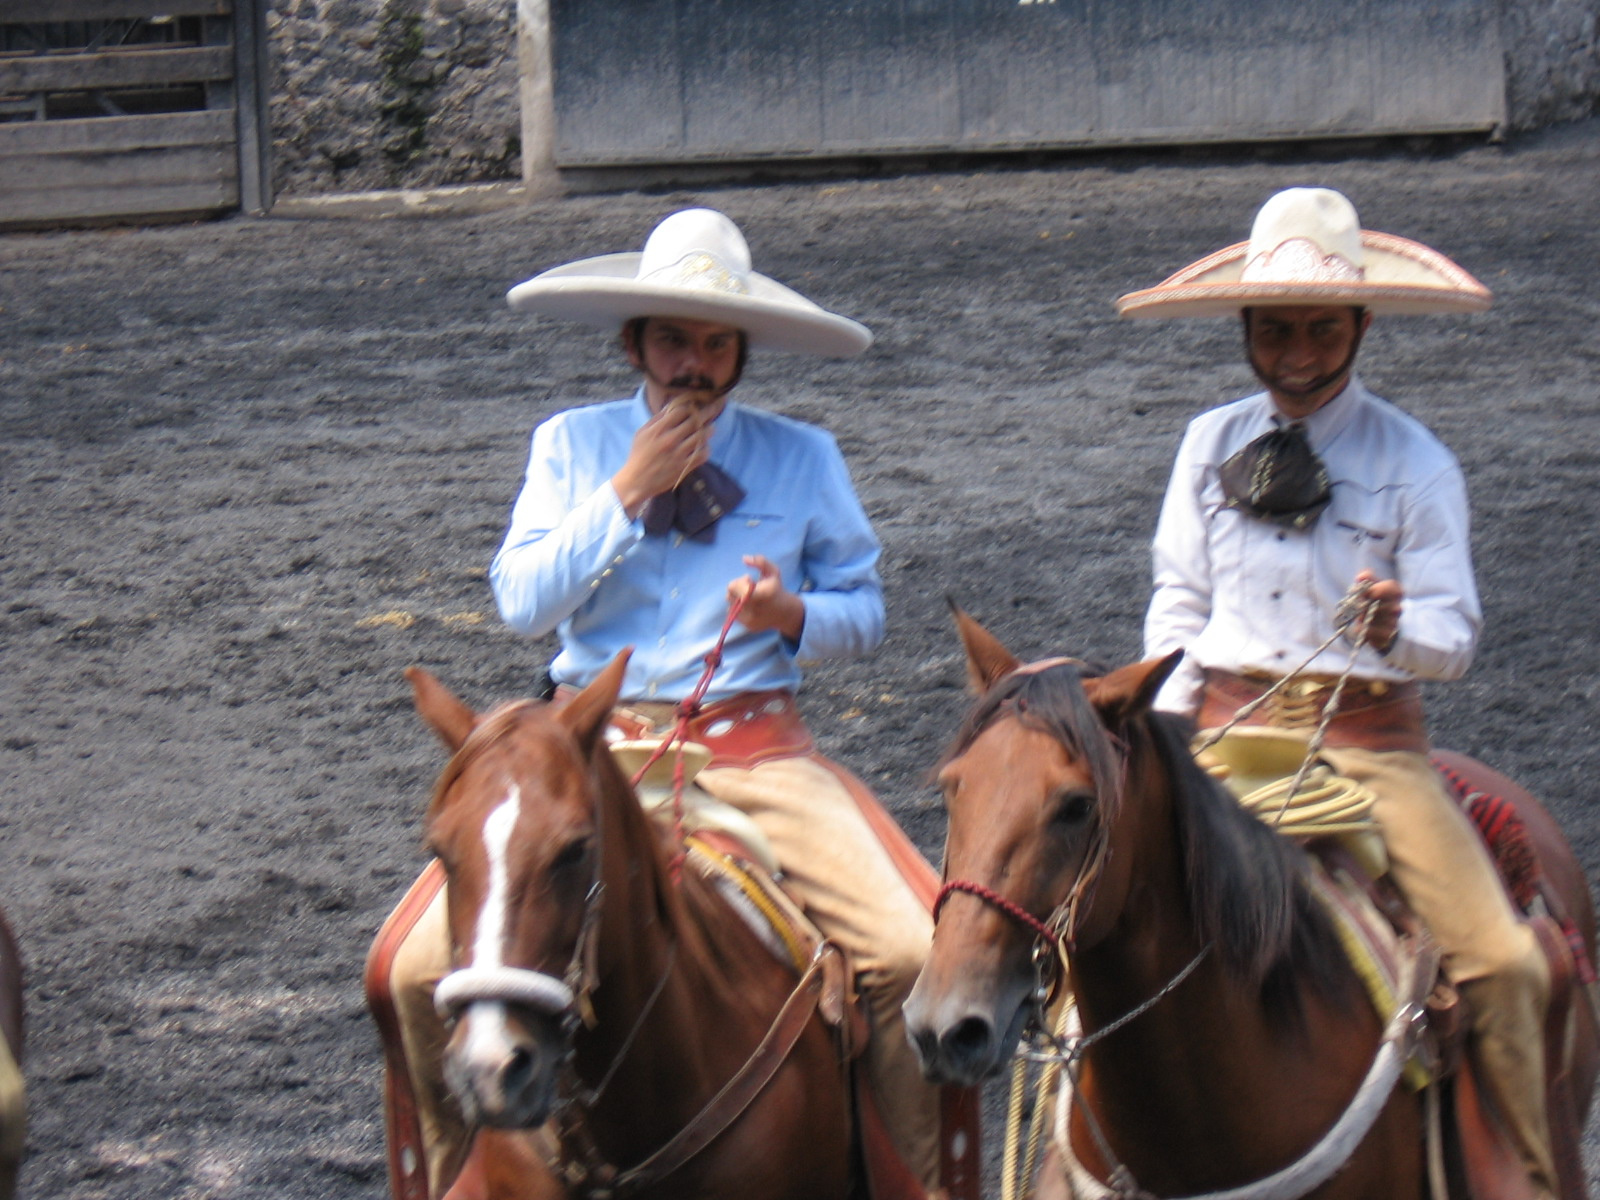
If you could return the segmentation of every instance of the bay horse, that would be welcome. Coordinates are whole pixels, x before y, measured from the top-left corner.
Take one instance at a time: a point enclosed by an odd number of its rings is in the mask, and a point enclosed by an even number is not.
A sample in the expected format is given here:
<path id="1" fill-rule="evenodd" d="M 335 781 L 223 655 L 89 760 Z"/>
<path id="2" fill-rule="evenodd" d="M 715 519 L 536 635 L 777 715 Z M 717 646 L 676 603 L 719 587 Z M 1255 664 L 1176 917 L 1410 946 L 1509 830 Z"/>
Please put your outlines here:
<path id="1" fill-rule="evenodd" d="M 24 1019 L 23 974 L 20 954 L 14 935 L 0 912 L 0 1200 L 11 1200 L 15 1193 L 16 1178 L 25 1149 L 26 1110 L 22 1072 Z"/>
<path id="2" fill-rule="evenodd" d="M 478 1188 L 489 1195 L 636 1195 L 646 1200 L 844 1197 L 851 1187 L 851 1125 L 844 1069 L 834 1036 L 816 1013 L 820 977 L 809 969 L 801 985 L 728 903 L 693 870 L 675 871 L 673 846 L 642 810 L 606 746 L 604 731 L 623 678 L 625 651 L 588 688 L 560 706 L 520 700 L 480 717 L 423 670 L 409 670 L 418 711 L 453 752 L 427 812 L 427 839 L 448 876 L 448 915 L 456 969 L 440 983 L 435 999 L 455 1020 L 446 1052 L 446 1076 L 470 1123 L 495 1131 L 544 1127 L 546 1173 L 490 1163 Z M 499 1143 L 513 1153 L 532 1136 L 501 1134 Z M 731 1109 L 725 1095 L 744 1091 L 746 1101 Z"/>
<path id="3" fill-rule="evenodd" d="M 945 889 L 930 957 L 906 1005 L 908 1028 L 930 1079 L 972 1084 L 1007 1064 L 1039 996 L 1038 950 L 1062 939 L 1082 1033 L 1075 1089 L 1039 1175 L 1038 1195 L 1181 1197 L 1222 1191 L 1231 1196 L 1427 1197 L 1422 1099 L 1378 1076 L 1386 1028 L 1341 949 L 1331 920 L 1306 885 L 1304 852 L 1244 810 L 1194 763 L 1177 721 L 1149 708 L 1179 656 L 1134 664 L 1098 677 L 1066 658 L 1024 665 L 969 616 L 956 613 L 971 676 L 982 694 L 938 772 L 949 814 Z M 1596 1079 L 1592 1010 L 1586 999 L 1574 1026 L 1582 1044 L 1571 1082 L 1581 1115 Z M 1568 906 L 1594 955 L 1593 914 L 1581 872 L 1552 872 Z M 1350 1125 L 1360 1099 L 1362 1124 Z M 1250 1185 L 1275 1181 L 1267 1194 Z"/>

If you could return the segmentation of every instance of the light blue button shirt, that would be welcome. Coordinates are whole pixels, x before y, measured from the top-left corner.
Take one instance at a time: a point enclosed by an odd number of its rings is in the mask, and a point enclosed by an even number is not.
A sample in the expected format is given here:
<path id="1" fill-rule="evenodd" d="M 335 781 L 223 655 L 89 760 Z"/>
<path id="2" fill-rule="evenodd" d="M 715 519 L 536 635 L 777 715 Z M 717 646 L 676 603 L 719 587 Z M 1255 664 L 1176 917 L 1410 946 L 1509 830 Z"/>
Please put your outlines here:
<path id="1" fill-rule="evenodd" d="M 502 616 L 511 627 L 536 637 L 557 629 L 563 647 L 550 668 L 555 681 L 584 686 L 625 646 L 634 646 L 622 693 L 625 699 L 676 701 L 691 693 L 727 616 L 726 588 L 736 576 L 756 574 L 742 563 L 743 555 L 764 555 L 778 568 L 785 587 L 800 594 L 807 614 L 798 646 L 775 631 L 755 633 L 735 624 L 707 697 L 717 699 L 747 691 L 798 687 L 800 660 L 850 657 L 870 652 L 883 638 L 884 607 L 877 563 L 881 551 L 833 437 L 819 428 L 728 401 L 713 430 L 709 457 L 746 489 L 745 501 L 718 522 L 712 544 L 695 543 L 673 530 L 663 537 L 646 536 L 641 519 L 629 520 L 609 480 L 625 463 L 636 431 L 650 415 L 641 389 L 633 398 L 569 410 L 546 420 L 534 430 L 526 479 L 488 575 Z"/>

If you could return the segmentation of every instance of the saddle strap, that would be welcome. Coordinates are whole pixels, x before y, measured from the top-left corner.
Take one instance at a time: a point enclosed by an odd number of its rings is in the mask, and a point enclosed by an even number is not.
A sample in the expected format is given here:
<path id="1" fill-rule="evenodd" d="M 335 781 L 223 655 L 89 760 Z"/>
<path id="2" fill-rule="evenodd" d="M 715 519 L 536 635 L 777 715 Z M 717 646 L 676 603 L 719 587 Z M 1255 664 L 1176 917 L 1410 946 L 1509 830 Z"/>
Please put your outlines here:
<path id="1" fill-rule="evenodd" d="M 1578 987 L 1574 960 L 1568 940 L 1555 920 L 1539 915 L 1529 919 L 1551 972 L 1550 1000 L 1544 1033 L 1547 1123 L 1562 1197 L 1587 1197 L 1586 1178 L 1582 1150 L 1582 1124 L 1576 1106 L 1582 1102 L 1574 1096 L 1566 1050 L 1569 1019 Z"/>
<path id="2" fill-rule="evenodd" d="M 823 987 L 826 958 L 839 952 L 829 942 L 820 944 L 809 966 L 782 1006 L 769 1029 L 744 1065 L 688 1124 L 649 1157 L 607 1179 L 595 1179 L 586 1190 L 592 1195 L 621 1194 L 659 1182 L 687 1163 L 731 1125 L 757 1097 L 790 1054 L 818 1006 Z"/>

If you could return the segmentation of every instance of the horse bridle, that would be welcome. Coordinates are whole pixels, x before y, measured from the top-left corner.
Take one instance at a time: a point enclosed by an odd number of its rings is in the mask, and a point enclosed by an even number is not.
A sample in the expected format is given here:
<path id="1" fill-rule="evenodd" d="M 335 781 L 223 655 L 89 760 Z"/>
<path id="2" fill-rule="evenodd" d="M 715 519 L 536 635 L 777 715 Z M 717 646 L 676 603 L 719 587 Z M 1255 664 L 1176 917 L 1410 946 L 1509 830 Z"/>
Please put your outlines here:
<path id="1" fill-rule="evenodd" d="M 1042 919 L 989 886 L 964 878 L 946 879 L 937 894 L 931 914 L 936 926 L 945 903 L 957 891 L 974 896 L 1035 935 L 1032 957 L 1036 978 L 1033 1000 L 1041 1014 L 1061 981 L 1065 957 L 1075 950 L 1080 914 L 1091 902 L 1110 852 L 1109 834 L 1103 821 L 1102 784 L 1097 779 L 1094 840 L 1071 888 L 1047 918 Z M 1083 667 L 1081 660 L 1057 657 L 1017 667 L 995 683 L 996 688 L 1004 679 L 1040 673 L 1056 666 Z M 1124 788 L 1128 761 L 1127 748 L 1111 731 L 1102 730 L 1118 761 L 1117 795 Z M 997 708 L 991 722 L 1007 710 L 1017 711 L 1016 698 L 1009 698 Z"/>
<path id="2" fill-rule="evenodd" d="M 513 1003 L 562 1020 L 564 1034 L 570 1033 L 578 1021 L 593 1023 L 589 999 L 595 984 L 595 929 L 598 923 L 604 891 L 601 872 L 602 841 L 596 821 L 595 875 L 587 892 L 574 951 L 561 976 L 526 968 L 505 966 L 456 968 L 442 978 L 434 991 L 434 1008 L 444 1020 L 455 1020 L 466 1006 L 479 1001 Z M 434 790 L 434 806 L 474 758 L 505 735 L 520 716 L 542 706 L 534 700 L 517 700 L 497 707 L 472 730 L 445 767 Z"/>

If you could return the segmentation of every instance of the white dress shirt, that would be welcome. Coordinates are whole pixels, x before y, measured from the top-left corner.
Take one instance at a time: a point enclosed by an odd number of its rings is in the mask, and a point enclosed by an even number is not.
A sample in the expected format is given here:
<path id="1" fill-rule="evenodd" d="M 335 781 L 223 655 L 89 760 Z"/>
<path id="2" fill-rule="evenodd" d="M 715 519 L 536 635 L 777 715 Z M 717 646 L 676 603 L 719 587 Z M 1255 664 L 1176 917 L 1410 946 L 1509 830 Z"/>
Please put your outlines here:
<path id="1" fill-rule="evenodd" d="M 1177 455 L 1154 540 L 1154 591 L 1145 624 L 1146 653 L 1154 657 L 1182 647 L 1186 658 L 1158 695 L 1157 708 L 1193 714 L 1199 706 L 1203 667 L 1282 674 L 1298 667 L 1334 630 L 1333 615 L 1360 570 L 1399 581 L 1404 591 L 1398 636 L 1386 655 L 1363 647 L 1353 674 L 1362 679 L 1457 679 L 1469 666 L 1482 620 L 1470 554 L 1469 512 L 1464 480 L 1454 456 L 1425 426 L 1369 391 L 1353 376 L 1345 389 L 1304 421 L 1311 449 L 1322 459 L 1331 483 L 1331 502 L 1311 529 L 1299 532 L 1225 507 L 1219 466 L 1248 443 L 1286 420 L 1264 392 L 1201 414 L 1191 422 Z M 1353 645 L 1340 638 L 1307 666 L 1312 673 L 1338 675 L 1349 663 Z"/>

